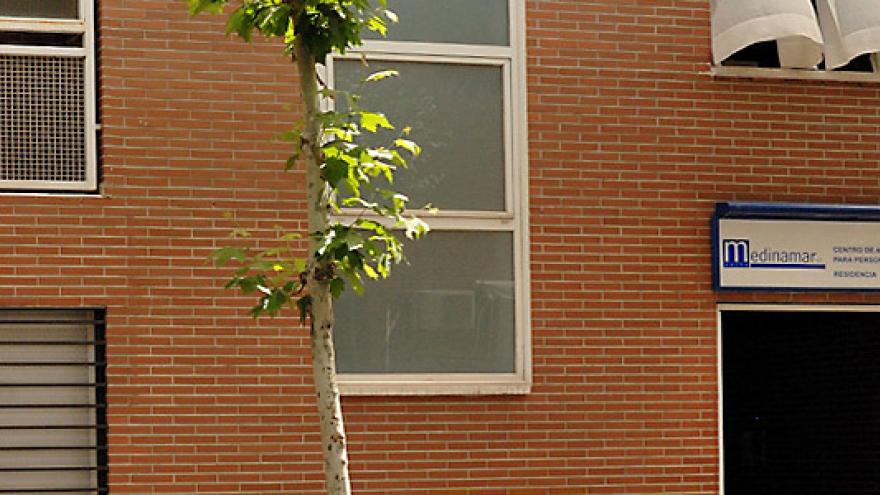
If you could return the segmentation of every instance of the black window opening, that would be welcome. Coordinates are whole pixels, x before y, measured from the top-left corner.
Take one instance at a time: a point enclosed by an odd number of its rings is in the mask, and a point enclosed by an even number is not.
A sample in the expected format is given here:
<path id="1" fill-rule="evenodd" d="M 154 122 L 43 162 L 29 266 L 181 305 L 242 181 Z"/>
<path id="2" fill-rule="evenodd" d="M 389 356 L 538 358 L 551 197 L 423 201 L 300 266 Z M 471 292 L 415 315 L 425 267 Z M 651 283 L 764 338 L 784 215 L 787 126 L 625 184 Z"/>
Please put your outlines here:
<path id="1" fill-rule="evenodd" d="M 880 313 L 860 312 L 724 311 L 722 315 L 723 447 L 724 495 L 875 495 L 880 493 Z"/>
<path id="2" fill-rule="evenodd" d="M 736 52 L 722 62 L 722 66 L 750 67 L 767 68 L 781 68 L 776 41 L 772 40 L 752 44 Z M 847 72 L 875 72 L 870 52 L 856 57 L 844 66 L 832 70 L 834 71 Z M 817 70 L 826 70 L 824 61 L 817 66 Z"/>
<path id="3" fill-rule="evenodd" d="M 723 66 L 762 67 L 763 68 L 781 68 L 776 41 L 765 41 L 750 45 L 738 51 L 726 59 L 722 63 Z"/>
<path id="4" fill-rule="evenodd" d="M 51 493 L 108 493 L 105 340 L 104 312 L 100 310 L 58 310 L 0 309 L 0 494 Z"/>
<path id="5" fill-rule="evenodd" d="M 83 35 L 80 33 L 37 33 L 21 31 L 0 31 L 0 44 L 5 45 L 15 45 L 47 47 L 58 47 L 79 48 L 83 46 Z"/>

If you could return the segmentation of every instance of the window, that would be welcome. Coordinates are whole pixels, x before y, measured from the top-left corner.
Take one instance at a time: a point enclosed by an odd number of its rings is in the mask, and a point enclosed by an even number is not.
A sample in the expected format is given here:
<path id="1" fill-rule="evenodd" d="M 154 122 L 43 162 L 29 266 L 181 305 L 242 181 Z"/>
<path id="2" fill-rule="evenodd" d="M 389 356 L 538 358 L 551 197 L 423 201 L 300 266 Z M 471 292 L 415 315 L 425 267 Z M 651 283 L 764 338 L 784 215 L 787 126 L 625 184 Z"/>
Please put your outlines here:
<path id="1" fill-rule="evenodd" d="M 834 70 L 869 72 L 880 71 L 880 13 L 875 0 L 712 0 L 713 53 L 715 65 Z"/>
<path id="2" fill-rule="evenodd" d="M 97 188 L 95 120 L 95 96 L 92 3 L 84 0 L 44 0 L 38 1 L 0 0 L 0 190 L 47 190 L 92 191 Z"/>
<path id="3" fill-rule="evenodd" d="M 102 312 L 89 310 L 22 310 L 2 309 L 0 313 L 0 493 L 107 493 L 107 471 L 104 349 Z"/>
<path id="4" fill-rule="evenodd" d="M 337 360 L 343 392 L 371 394 L 526 393 L 530 380 L 526 208 L 527 190 L 523 29 L 524 17 L 521 0 L 444 0 L 391 0 L 388 5 L 400 16 L 401 23 L 390 27 L 388 39 L 369 39 L 362 49 L 370 64 L 363 66 L 360 52 L 328 60 L 328 75 L 337 88 L 351 88 L 370 73 L 394 67 L 402 77 L 365 87 L 362 103 L 367 108 L 382 109 L 397 126 L 412 126 L 414 140 L 423 147 L 423 154 L 397 176 L 395 184 L 417 208 L 429 202 L 440 209 L 440 213 L 427 219 L 434 231 L 425 239 L 406 245 L 410 265 L 397 266 L 390 279 L 368 288 L 366 296 L 345 295 L 337 307 L 336 334 Z"/>

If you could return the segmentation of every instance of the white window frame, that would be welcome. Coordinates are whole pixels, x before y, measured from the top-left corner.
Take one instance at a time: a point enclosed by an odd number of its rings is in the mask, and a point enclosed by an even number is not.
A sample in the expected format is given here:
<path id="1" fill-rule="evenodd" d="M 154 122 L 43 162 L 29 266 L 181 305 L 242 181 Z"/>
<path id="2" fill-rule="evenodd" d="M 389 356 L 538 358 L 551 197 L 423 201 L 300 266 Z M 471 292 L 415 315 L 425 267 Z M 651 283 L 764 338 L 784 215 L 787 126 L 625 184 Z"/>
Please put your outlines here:
<path id="1" fill-rule="evenodd" d="M 528 167 L 525 59 L 525 17 L 523 0 L 509 0 L 509 46 L 389 41 L 385 40 L 365 41 L 363 46 L 344 55 L 328 57 L 325 80 L 333 82 L 334 59 L 359 59 L 364 55 L 370 60 L 493 66 L 503 68 L 503 99 L 505 164 L 504 211 L 441 210 L 437 215 L 425 217 L 432 230 L 440 232 L 508 232 L 512 234 L 513 242 L 515 324 L 515 371 L 511 373 L 422 373 L 408 374 L 386 373 L 371 374 L 351 373 L 339 375 L 340 391 L 348 395 L 430 395 L 453 394 L 523 394 L 529 392 L 532 385 L 529 288 L 528 195 Z M 361 211 L 347 210 L 338 219 L 351 222 Z"/>
<path id="2" fill-rule="evenodd" d="M 719 495 L 724 495 L 725 489 L 725 457 L 723 432 L 724 428 L 723 416 L 724 410 L 723 377 L 722 312 L 757 312 L 761 311 L 784 312 L 841 312 L 854 313 L 859 312 L 880 313 L 880 305 L 864 304 L 857 305 L 837 304 L 780 304 L 766 303 L 762 304 L 742 303 L 722 303 L 717 305 L 716 316 L 716 347 L 718 412 L 717 417 L 718 424 L 719 480 Z"/>
<path id="3" fill-rule="evenodd" d="M 96 86 L 95 35 L 94 10 L 93 0 L 78 0 L 79 19 L 29 18 L 0 16 L 0 31 L 13 31 L 39 33 L 59 33 L 82 34 L 82 47 L 7 45 L 0 44 L 0 55 L 50 56 L 80 58 L 84 60 L 85 110 L 85 143 L 86 175 L 84 181 L 0 181 L 0 191 L 14 190 L 63 191 L 75 191 L 88 192 L 97 190 L 97 155 Z"/>

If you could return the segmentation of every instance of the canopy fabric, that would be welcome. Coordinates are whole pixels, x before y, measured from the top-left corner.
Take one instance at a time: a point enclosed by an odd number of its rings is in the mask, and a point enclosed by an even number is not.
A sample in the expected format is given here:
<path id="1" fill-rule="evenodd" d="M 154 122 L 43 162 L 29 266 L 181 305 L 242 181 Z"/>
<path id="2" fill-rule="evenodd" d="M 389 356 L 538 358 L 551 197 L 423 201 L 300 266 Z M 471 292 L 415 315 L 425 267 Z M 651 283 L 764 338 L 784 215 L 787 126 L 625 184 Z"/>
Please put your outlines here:
<path id="1" fill-rule="evenodd" d="M 712 0 L 713 55 L 715 64 L 719 64 L 736 52 L 755 43 L 773 40 L 777 41 L 780 63 L 783 68 L 815 68 L 823 59 L 823 38 L 816 15 L 810 0 Z M 877 0 L 859 0 L 854 3 L 867 4 Z M 844 0 L 840 4 L 854 1 Z"/>
<path id="2" fill-rule="evenodd" d="M 875 0 L 818 0 L 819 19 L 825 43 L 826 68 L 833 69 L 846 65 L 853 59 L 863 54 L 880 52 L 880 3 Z"/>

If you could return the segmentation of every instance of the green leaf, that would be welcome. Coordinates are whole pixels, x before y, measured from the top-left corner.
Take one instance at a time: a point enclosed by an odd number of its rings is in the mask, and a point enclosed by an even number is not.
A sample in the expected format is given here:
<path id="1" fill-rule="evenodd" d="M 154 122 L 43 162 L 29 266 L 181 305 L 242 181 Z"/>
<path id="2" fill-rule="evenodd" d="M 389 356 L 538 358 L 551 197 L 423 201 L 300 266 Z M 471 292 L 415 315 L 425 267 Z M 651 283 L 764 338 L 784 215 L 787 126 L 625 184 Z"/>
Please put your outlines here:
<path id="1" fill-rule="evenodd" d="M 390 77 L 394 77 L 399 76 L 399 72 L 395 70 L 385 70 L 370 74 L 369 76 L 364 79 L 364 82 L 376 82 Z"/>
<path id="2" fill-rule="evenodd" d="M 213 14 L 217 14 L 221 13 L 226 2 L 226 0 L 187 0 L 190 15 L 195 15 L 201 12 L 208 12 Z"/>
<path id="3" fill-rule="evenodd" d="M 381 36 L 385 37 L 387 34 L 387 27 L 384 20 L 379 17 L 374 16 L 368 19 L 365 24 L 366 28 L 371 31 L 378 32 Z"/>
<path id="4" fill-rule="evenodd" d="M 271 316 L 276 316 L 286 305 L 289 300 L 288 294 L 283 289 L 274 289 L 265 299 L 265 309 L 269 314 Z"/>
<path id="5" fill-rule="evenodd" d="M 261 281 L 259 277 L 246 277 L 239 279 L 238 285 L 244 294 L 250 294 L 256 291 L 259 286 L 261 286 Z"/>
<path id="6" fill-rule="evenodd" d="M 364 263 L 362 268 L 363 268 L 364 273 L 370 278 L 375 280 L 379 278 L 379 276 L 377 272 L 373 269 L 373 267 L 368 264 Z"/>
<path id="7" fill-rule="evenodd" d="M 396 146 L 407 151 L 414 156 L 419 156 L 422 151 L 421 147 L 413 141 L 401 138 L 399 138 L 394 141 L 395 146 Z"/>
<path id="8" fill-rule="evenodd" d="M 337 141 L 347 142 L 351 142 L 355 133 L 350 130 L 345 129 L 338 127 L 327 127 L 323 129 L 324 134 L 328 137 L 334 138 Z M 334 141 L 328 146 L 324 148 L 329 150 L 333 148 L 339 144 Z"/>
<path id="9" fill-rule="evenodd" d="M 338 251 L 339 256 L 336 258 L 340 261 L 345 261 L 349 267 L 350 267 L 354 270 L 362 270 L 365 265 L 363 257 L 359 252 L 346 249 L 342 249 Z"/>
<path id="10" fill-rule="evenodd" d="M 337 299 L 341 296 L 345 289 L 345 283 L 343 279 L 339 278 L 334 278 L 330 284 L 330 291 L 333 297 L 333 298 Z"/>
<path id="11" fill-rule="evenodd" d="M 406 160 L 402 158 L 401 154 L 395 150 L 390 150 L 389 153 L 391 162 L 395 164 L 395 166 L 403 168 L 407 168 L 407 164 Z"/>
<path id="12" fill-rule="evenodd" d="M 328 158 L 322 168 L 323 176 L 328 183 L 335 188 L 340 181 L 349 176 L 349 165 L 345 160 L 333 158 Z"/>
<path id="13" fill-rule="evenodd" d="M 263 14 L 259 20 L 258 28 L 264 35 L 271 36 L 281 36 L 285 34 L 290 20 L 290 15 L 291 9 L 290 5 L 282 4 L 281 5 L 273 6 L 263 10 Z"/>
<path id="14" fill-rule="evenodd" d="M 226 34 L 236 33 L 246 41 L 251 42 L 251 34 L 255 26 L 256 20 L 252 9 L 247 8 L 247 4 L 241 6 L 232 13 L 228 19 L 226 29 Z"/>
<path id="15" fill-rule="evenodd" d="M 360 196 L 361 194 L 360 182 L 356 178 L 348 177 L 345 181 L 346 186 L 347 186 L 350 193 L 356 196 Z"/>
<path id="16" fill-rule="evenodd" d="M 355 273 L 351 275 L 348 280 L 354 292 L 358 295 L 363 295 L 365 289 L 361 279 L 359 275 Z"/>
<path id="17" fill-rule="evenodd" d="M 234 247 L 226 247 L 215 250 L 211 253 L 210 257 L 214 259 L 219 265 L 223 266 L 233 259 L 243 263 L 246 260 L 248 253 L 245 249 Z"/>
<path id="18" fill-rule="evenodd" d="M 394 208 L 398 211 L 402 211 L 405 210 L 406 205 L 410 199 L 408 197 L 399 193 L 395 193 L 392 198 Z"/>
<path id="19" fill-rule="evenodd" d="M 405 220 L 405 235 L 410 239 L 417 239 L 430 231 L 430 228 L 426 222 L 416 217 L 413 217 Z"/>
<path id="20" fill-rule="evenodd" d="M 364 112 L 359 112 L 360 118 L 360 123 L 362 127 L 372 132 L 376 132 L 379 126 L 380 127 L 388 129 L 393 129 L 393 127 L 386 117 L 382 113 Z"/>
<path id="21" fill-rule="evenodd" d="M 342 206 L 352 208 L 357 207 L 369 210 L 374 210 L 378 207 L 377 203 L 368 201 L 363 199 L 359 197 L 349 197 L 342 200 Z"/>

